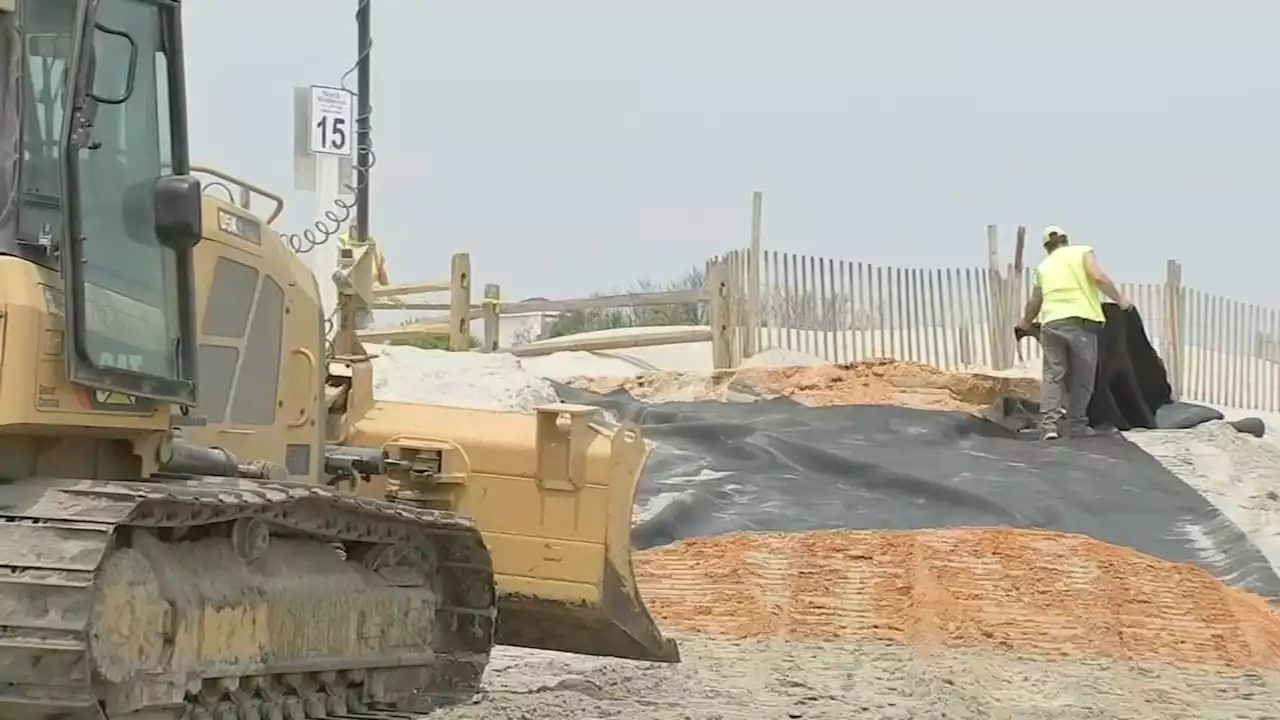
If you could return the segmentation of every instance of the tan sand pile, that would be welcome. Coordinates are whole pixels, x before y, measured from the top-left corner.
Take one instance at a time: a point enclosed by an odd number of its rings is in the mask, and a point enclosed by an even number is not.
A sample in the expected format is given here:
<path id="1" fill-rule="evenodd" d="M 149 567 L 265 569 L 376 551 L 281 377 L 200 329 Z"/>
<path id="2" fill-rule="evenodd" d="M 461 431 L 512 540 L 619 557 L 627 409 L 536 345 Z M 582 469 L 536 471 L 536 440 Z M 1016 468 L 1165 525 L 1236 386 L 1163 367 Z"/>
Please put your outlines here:
<path id="1" fill-rule="evenodd" d="M 862 404 L 884 404 L 928 409 L 975 412 L 983 409 L 1005 393 L 1035 398 L 1040 394 L 1039 382 L 1035 379 L 999 377 L 974 373 L 950 373 L 919 363 L 888 360 L 873 360 L 847 364 L 810 367 L 754 368 L 737 372 L 734 383 L 764 394 L 785 396 L 811 406 L 824 406 Z"/>
<path id="2" fill-rule="evenodd" d="M 619 390 L 625 391 L 636 399 L 648 402 L 688 402 L 708 400 L 725 400 L 730 391 L 733 378 L 733 373 L 716 373 L 711 376 L 673 371 L 661 371 L 628 377 L 579 377 L 568 381 L 568 385 L 592 392 L 603 394 Z"/>
<path id="3" fill-rule="evenodd" d="M 1076 534 L 1005 529 L 955 529 L 923 532 L 857 531 L 740 534 L 691 540 L 635 554 L 636 570 L 646 604 L 664 628 L 738 639 L 761 636 L 814 641 L 858 639 L 902 642 L 910 646 L 1007 650 L 1023 656 L 1158 662 L 1280 669 L 1280 613 L 1258 596 L 1230 589 L 1199 568 L 1164 561 Z"/>
<path id="4" fill-rule="evenodd" d="M 578 378 L 569 383 L 575 387 L 600 393 L 623 389 L 636 398 L 648 402 L 672 402 L 706 400 L 724 400 L 732 392 L 768 397 L 786 397 L 814 407 L 859 404 L 883 404 L 924 409 L 981 412 L 1000 396 L 1011 394 L 1038 399 L 1040 389 L 1038 379 L 1002 377 L 973 373 L 950 373 L 924 364 L 886 360 L 872 360 L 838 365 L 745 368 L 732 372 L 721 372 L 709 377 L 690 373 L 661 372 L 626 378 Z"/>

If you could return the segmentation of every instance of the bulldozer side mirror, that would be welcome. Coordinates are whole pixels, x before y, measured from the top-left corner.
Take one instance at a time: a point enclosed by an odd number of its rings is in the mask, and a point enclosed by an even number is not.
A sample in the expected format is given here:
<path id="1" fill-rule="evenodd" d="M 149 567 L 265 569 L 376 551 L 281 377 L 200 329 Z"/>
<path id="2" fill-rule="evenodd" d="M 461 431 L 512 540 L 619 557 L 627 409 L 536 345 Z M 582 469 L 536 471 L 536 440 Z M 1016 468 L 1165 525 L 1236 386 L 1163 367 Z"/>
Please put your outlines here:
<path id="1" fill-rule="evenodd" d="M 163 245 L 178 250 L 189 250 L 199 242 L 202 236 L 202 194 L 199 180 L 189 175 L 167 175 L 156 178 L 154 189 L 154 223 L 156 236 Z"/>

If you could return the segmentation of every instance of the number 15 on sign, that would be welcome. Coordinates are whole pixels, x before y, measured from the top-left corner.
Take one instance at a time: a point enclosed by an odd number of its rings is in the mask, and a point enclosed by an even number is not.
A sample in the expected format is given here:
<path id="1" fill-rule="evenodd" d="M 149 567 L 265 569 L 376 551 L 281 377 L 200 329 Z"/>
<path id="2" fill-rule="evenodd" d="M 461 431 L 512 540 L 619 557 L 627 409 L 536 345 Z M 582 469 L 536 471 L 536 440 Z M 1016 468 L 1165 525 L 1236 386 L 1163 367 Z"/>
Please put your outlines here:
<path id="1" fill-rule="evenodd" d="M 327 155 L 348 156 L 352 154 L 352 143 L 353 126 L 352 117 L 353 95 L 344 89 L 320 86 L 310 86 L 310 139 L 309 148 L 312 153 Z"/>

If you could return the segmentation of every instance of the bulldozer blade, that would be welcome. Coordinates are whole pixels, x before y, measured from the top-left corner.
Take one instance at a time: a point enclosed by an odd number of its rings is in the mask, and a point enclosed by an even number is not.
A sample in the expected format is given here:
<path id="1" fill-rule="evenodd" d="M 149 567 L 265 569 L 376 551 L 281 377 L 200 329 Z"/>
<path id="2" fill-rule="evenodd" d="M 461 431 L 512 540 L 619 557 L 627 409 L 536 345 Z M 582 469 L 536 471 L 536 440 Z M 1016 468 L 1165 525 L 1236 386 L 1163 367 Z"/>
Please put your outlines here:
<path id="1" fill-rule="evenodd" d="M 389 460 L 387 475 L 360 488 L 359 492 L 471 516 L 479 528 L 492 555 L 498 598 L 497 644 L 584 654 L 664 662 L 680 662 L 676 642 L 665 637 L 645 606 L 632 569 L 630 532 L 637 485 L 650 450 L 637 425 L 604 426 L 595 407 L 565 404 L 542 406 L 533 414 L 379 402 L 354 426 L 346 445 L 381 448 Z"/>

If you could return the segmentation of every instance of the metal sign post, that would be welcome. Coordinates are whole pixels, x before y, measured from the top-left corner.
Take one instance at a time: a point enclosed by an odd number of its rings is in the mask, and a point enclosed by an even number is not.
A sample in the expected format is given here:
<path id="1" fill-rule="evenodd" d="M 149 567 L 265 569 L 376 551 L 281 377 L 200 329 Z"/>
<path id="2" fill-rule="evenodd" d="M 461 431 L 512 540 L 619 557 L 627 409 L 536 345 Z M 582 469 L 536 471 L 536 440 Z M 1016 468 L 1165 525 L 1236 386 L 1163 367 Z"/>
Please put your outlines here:
<path id="1" fill-rule="evenodd" d="M 313 193 L 316 201 L 317 220 L 329 226 L 333 224 L 325 218 L 325 213 L 337 210 L 336 200 L 340 199 L 343 188 L 343 178 L 351 177 L 353 150 L 356 144 L 353 106 L 355 99 L 346 89 L 322 86 L 295 87 L 295 188 L 301 191 Z M 324 317 L 330 317 L 337 305 L 337 289 L 332 277 L 338 266 L 340 248 L 335 237 L 311 249 L 302 257 L 317 279 Z"/>

